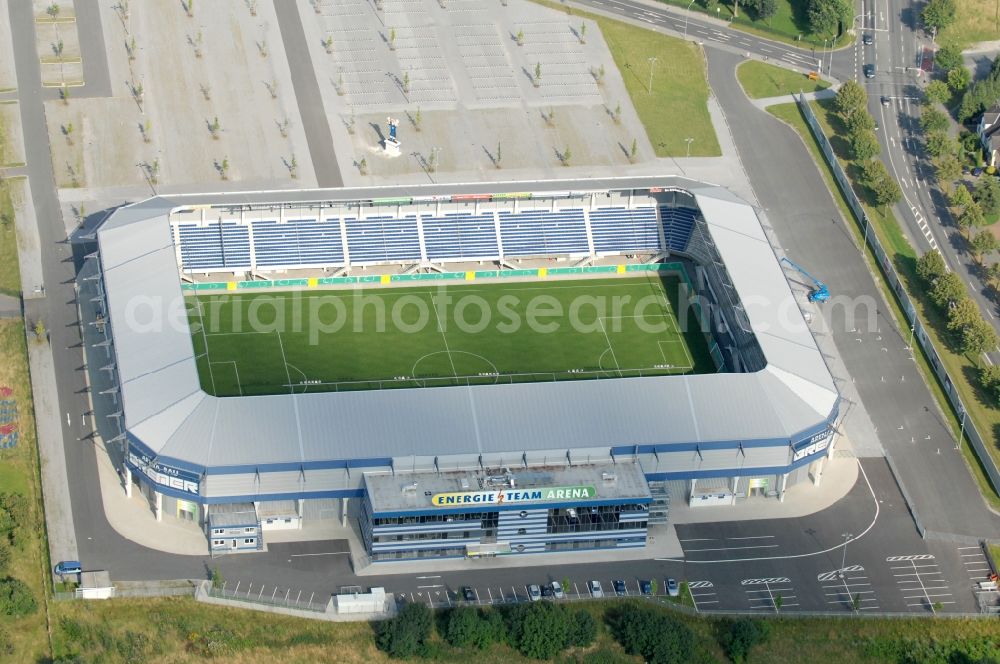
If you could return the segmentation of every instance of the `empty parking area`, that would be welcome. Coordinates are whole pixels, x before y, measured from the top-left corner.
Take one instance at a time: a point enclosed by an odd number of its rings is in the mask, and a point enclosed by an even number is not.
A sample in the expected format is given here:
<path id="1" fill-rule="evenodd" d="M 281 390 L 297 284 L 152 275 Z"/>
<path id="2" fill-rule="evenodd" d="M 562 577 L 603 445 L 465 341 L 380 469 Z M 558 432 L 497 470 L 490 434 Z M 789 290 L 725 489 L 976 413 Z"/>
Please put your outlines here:
<path id="1" fill-rule="evenodd" d="M 956 603 L 953 595 L 933 554 L 905 554 L 887 557 L 886 562 L 905 603 L 908 610 L 921 609 L 928 611 L 936 611 Z"/>
<path id="2" fill-rule="evenodd" d="M 825 601 L 829 609 L 846 609 L 860 611 L 876 611 L 880 609 L 875 591 L 863 566 L 859 565 L 850 565 L 841 569 L 823 572 L 816 576 L 823 591 Z"/>

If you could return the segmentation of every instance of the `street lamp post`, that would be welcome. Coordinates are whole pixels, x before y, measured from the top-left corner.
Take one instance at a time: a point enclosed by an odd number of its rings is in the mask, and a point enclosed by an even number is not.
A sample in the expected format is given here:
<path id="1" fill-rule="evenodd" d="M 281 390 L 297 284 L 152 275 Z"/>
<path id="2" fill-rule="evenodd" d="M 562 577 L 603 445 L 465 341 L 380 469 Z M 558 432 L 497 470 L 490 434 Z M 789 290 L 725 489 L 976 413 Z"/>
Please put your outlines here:
<path id="1" fill-rule="evenodd" d="M 687 13 L 685 14 L 684 31 L 684 38 L 686 41 L 687 35 L 689 13 L 693 4 L 694 4 L 695 0 L 691 0 L 687 8 Z"/>
<path id="2" fill-rule="evenodd" d="M 850 533 L 842 533 L 842 536 L 844 539 L 842 562 L 840 569 L 838 570 L 838 574 L 840 578 L 844 578 L 844 568 L 846 565 L 846 557 L 847 545 L 851 537 L 854 535 Z"/>
<path id="3" fill-rule="evenodd" d="M 691 145 L 694 140 L 694 138 L 693 137 L 689 137 L 684 140 L 687 144 L 687 151 L 686 155 L 689 159 L 690 155 Z"/>
<path id="4" fill-rule="evenodd" d="M 651 94 L 652 83 L 653 77 L 654 67 L 658 59 L 655 55 L 647 59 L 650 66 L 649 80 L 648 89 L 648 94 Z"/>

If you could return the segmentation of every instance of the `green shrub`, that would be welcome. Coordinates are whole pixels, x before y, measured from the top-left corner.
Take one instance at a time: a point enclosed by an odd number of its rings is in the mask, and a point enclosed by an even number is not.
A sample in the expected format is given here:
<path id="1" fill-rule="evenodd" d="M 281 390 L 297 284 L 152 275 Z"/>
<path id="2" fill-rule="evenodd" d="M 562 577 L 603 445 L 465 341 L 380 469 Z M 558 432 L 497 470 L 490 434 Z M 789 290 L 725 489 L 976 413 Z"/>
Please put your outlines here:
<path id="1" fill-rule="evenodd" d="M 483 649 L 496 642 L 505 640 L 506 628 L 501 617 L 493 611 L 485 612 L 475 608 L 467 607 L 460 607 L 451 611 L 447 619 L 444 637 L 449 644 L 458 648 L 474 647 L 479 649 Z"/>
<path id="2" fill-rule="evenodd" d="M 598 625 L 592 614 L 582 609 L 575 612 L 571 618 L 568 639 L 568 645 L 579 647 L 586 647 L 591 645 L 597 637 Z"/>
<path id="3" fill-rule="evenodd" d="M 671 615 L 629 604 L 622 607 L 616 615 L 610 616 L 612 629 L 617 640 L 629 654 L 641 655 L 649 664 L 687 664 L 694 653 L 694 634 L 688 626 Z"/>
<path id="4" fill-rule="evenodd" d="M 405 658 L 424 653 L 426 648 L 426 643 L 430 637 L 432 626 L 432 614 L 425 604 L 417 602 L 405 603 L 395 618 L 379 623 L 376 628 L 376 646 L 394 658 Z"/>
<path id="5" fill-rule="evenodd" d="M 507 621 L 511 643 L 520 653 L 527 657 L 546 660 L 552 658 L 570 644 L 570 616 L 565 607 L 551 602 L 533 602 L 513 607 L 507 611 Z"/>
<path id="6" fill-rule="evenodd" d="M 762 643 L 768 638 L 770 626 L 765 622 L 746 618 L 735 621 L 731 624 L 729 629 L 723 636 L 720 643 L 729 658 L 737 664 L 746 660 L 750 652 L 755 645 Z"/>
<path id="7" fill-rule="evenodd" d="M 37 603 L 29 587 L 17 578 L 7 577 L 0 581 L 0 614 L 19 617 L 33 614 L 37 609 Z"/>

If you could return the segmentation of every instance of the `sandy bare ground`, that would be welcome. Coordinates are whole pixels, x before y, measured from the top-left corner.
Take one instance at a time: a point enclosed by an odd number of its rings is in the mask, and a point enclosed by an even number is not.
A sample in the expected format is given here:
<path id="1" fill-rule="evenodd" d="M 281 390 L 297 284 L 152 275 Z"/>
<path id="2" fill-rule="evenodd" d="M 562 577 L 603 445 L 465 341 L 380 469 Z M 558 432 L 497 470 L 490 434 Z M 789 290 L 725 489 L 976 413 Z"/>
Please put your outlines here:
<path id="1" fill-rule="evenodd" d="M 36 46 L 41 68 L 42 84 L 46 86 L 79 85 L 83 84 L 81 54 L 75 22 L 57 21 L 59 22 L 39 21 L 35 24 L 36 34 Z"/>
<path id="2" fill-rule="evenodd" d="M 12 46 L 12 40 L 9 21 L 8 5 L 9 0 L 0 0 L 0 16 L 5 20 L 0 20 L 0 92 L 12 90 L 17 86 Z"/>
<path id="3" fill-rule="evenodd" d="M 146 184 L 151 176 L 162 186 L 218 184 L 219 190 L 250 182 L 263 187 L 300 187 L 315 185 L 307 143 L 303 134 L 272 3 L 258 2 L 257 15 L 252 17 L 246 3 L 232 2 L 197 2 L 193 17 L 188 16 L 180 2 L 131 2 L 127 17 L 109 3 L 100 3 L 114 97 L 109 99 L 70 99 L 69 104 L 55 101 L 45 104 L 58 186 L 96 188 Z M 73 130 L 67 138 L 65 128 L 72 123 Z"/>

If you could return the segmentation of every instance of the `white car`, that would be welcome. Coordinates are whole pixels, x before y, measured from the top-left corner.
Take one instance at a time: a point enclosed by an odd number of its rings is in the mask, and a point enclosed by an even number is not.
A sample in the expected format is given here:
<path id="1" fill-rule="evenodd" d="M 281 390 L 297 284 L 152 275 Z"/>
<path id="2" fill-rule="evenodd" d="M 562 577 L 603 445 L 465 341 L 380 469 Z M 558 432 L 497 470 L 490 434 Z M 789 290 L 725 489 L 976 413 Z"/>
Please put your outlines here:
<path id="1" fill-rule="evenodd" d="M 551 583 L 551 587 L 554 599 L 565 599 L 565 594 L 562 585 L 559 581 L 554 581 Z"/>
<path id="2" fill-rule="evenodd" d="M 589 580 L 588 583 L 588 588 L 593 598 L 600 598 L 604 597 L 603 589 L 600 582 L 596 580 Z"/>
<path id="3" fill-rule="evenodd" d="M 531 601 L 537 601 L 541 599 L 541 590 L 539 586 L 534 584 L 528 586 L 528 591 L 529 597 Z"/>

